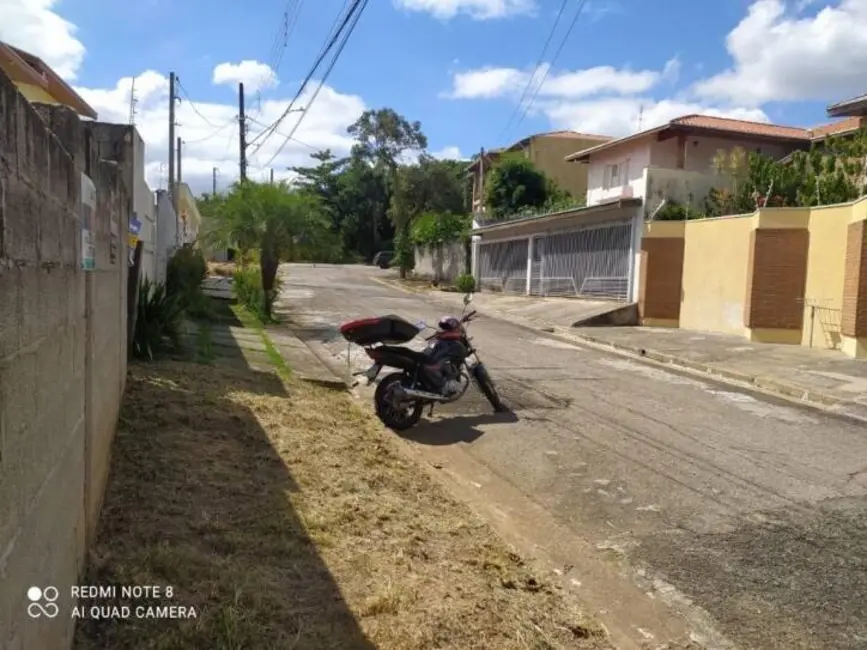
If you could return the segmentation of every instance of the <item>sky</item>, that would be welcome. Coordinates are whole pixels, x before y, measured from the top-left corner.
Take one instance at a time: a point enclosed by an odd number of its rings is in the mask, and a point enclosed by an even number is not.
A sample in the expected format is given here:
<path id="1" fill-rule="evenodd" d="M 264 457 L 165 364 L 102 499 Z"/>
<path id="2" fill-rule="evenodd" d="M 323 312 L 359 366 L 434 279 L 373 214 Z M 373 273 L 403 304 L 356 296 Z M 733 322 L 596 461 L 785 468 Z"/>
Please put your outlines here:
<path id="1" fill-rule="evenodd" d="M 826 123 L 825 106 L 867 92 L 867 0 L 501 0 L 372 0 L 316 100 L 312 96 L 322 77 L 315 76 L 297 103 L 306 111 L 290 114 L 260 148 L 250 148 L 250 178 L 289 178 L 291 166 L 309 164 L 312 151 L 328 148 L 340 156 L 353 144 L 346 130 L 365 109 L 391 107 L 412 121 L 419 120 L 434 156 L 468 158 L 481 149 L 509 144 L 533 133 L 562 129 L 620 137 L 685 114 L 700 113 L 802 126 Z M 168 0 L 0 0 L 0 39 L 42 57 L 98 111 L 100 121 L 128 123 L 132 83 L 135 78 L 135 123 L 147 145 L 147 180 L 153 189 L 165 187 L 168 152 L 168 75 L 174 71 L 180 79 L 177 135 L 183 138 L 183 177 L 197 191 L 209 191 L 215 166 L 221 190 L 238 178 L 238 81 L 245 84 L 250 141 L 284 112 L 315 60 L 344 4 L 343 0 L 189 0 L 173 3 Z M 284 138 L 303 115 L 292 141 Z"/>

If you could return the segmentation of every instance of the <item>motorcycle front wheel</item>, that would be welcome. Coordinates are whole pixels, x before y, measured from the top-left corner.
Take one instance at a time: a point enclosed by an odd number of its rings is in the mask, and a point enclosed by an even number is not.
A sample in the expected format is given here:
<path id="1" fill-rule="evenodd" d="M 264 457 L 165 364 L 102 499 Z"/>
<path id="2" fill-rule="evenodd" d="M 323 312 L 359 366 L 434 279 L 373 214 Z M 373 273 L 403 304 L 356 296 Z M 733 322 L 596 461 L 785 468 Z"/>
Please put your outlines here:
<path id="1" fill-rule="evenodd" d="M 483 394 L 497 413 L 504 413 L 510 410 L 503 402 L 498 393 L 492 379 L 488 373 L 486 368 L 482 363 L 478 363 L 473 369 L 473 376 L 479 389 Z"/>
<path id="2" fill-rule="evenodd" d="M 382 378 L 377 387 L 374 396 L 376 414 L 387 427 L 396 431 L 408 430 L 419 422 L 423 411 L 423 404 L 417 401 L 407 403 L 397 408 L 393 403 L 392 394 L 395 388 L 400 386 L 405 377 L 402 373 L 392 373 Z"/>

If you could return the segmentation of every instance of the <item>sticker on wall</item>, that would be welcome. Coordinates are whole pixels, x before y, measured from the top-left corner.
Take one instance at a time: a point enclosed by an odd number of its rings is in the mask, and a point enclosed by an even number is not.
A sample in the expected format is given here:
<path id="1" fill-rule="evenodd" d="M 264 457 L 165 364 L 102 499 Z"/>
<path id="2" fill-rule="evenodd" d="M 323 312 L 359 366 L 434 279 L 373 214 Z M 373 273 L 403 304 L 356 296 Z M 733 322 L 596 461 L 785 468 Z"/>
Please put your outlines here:
<path id="1" fill-rule="evenodd" d="M 129 221 L 128 246 L 128 259 L 130 266 L 134 265 L 135 249 L 139 239 L 142 223 L 138 218 L 136 213 L 133 213 Z"/>
<path id="2" fill-rule="evenodd" d="M 93 231 L 96 206 L 96 192 L 94 184 L 88 176 L 82 173 L 81 178 L 81 257 L 80 262 L 82 270 L 95 270 L 95 240 Z"/>

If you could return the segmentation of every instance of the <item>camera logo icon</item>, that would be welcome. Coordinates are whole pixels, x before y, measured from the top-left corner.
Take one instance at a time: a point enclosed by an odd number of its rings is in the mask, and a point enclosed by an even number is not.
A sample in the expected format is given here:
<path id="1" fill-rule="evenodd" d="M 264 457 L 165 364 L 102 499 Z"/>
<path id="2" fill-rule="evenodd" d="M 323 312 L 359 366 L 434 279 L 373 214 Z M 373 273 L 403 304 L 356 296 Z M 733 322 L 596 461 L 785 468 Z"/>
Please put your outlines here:
<path id="1" fill-rule="evenodd" d="M 28 615 L 35 619 L 44 617 L 51 619 L 55 618 L 59 613 L 59 608 L 55 601 L 59 599 L 59 592 L 56 587 L 50 586 L 43 588 L 33 586 L 28 589 L 27 593 L 27 597 L 30 602 L 27 608 Z"/>

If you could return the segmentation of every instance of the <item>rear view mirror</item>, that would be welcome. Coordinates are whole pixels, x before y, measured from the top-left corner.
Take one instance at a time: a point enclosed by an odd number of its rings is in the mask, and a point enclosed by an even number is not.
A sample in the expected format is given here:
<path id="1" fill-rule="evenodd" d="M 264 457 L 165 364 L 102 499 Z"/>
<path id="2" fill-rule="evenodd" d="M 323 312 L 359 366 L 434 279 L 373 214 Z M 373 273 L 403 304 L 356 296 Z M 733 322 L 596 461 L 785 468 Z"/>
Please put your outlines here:
<path id="1" fill-rule="evenodd" d="M 472 301 L 473 297 L 473 293 L 472 292 L 468 293 L 464 296 L 463 302 L 465 306 L 469 304 Z"/>

